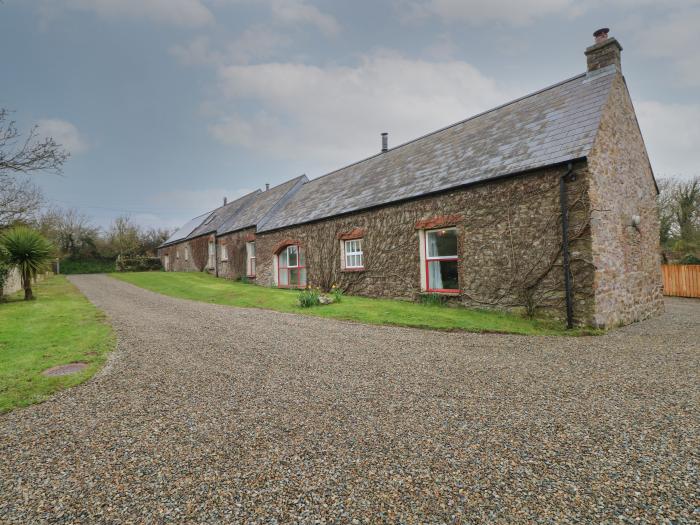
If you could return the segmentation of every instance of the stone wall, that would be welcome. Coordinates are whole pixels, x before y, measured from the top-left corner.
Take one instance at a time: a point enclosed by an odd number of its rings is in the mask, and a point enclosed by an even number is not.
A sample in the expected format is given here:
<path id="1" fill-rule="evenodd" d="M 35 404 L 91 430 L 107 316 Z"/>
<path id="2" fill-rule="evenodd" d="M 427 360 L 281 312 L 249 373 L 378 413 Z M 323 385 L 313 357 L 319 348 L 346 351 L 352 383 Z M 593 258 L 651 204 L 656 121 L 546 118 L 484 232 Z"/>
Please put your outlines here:
<path id="1" fill-rule="evenodd" d="M 250 240 L 255 240 L 255 228 L 249 228 L 239 231 L 223 235 L 216 239 L 219 244 L 218 255 L 218 273 L 219 277 L 231 279 L 239 279 L 246 274 L 246 243 Z M 221 256 L 222 252 L 221 247 L 225 245 L 228 257 L 223 261 Z"/>
<path id="2" fill-rule="evenodd" d="M 214 240 L 214 235 L 205 235 L 165 247 L 158 250 L 158 254 L 165 269 L 165 264 L 164 259 L 167 254 L 169 257 L 169 271 L 207 271 L 213 274 L 213 269 L 207 268 L 208 250 L 208 243 Z M 185 249 L 189 247 L 189 257 L 185 257 Z"/>
<path id="3" fill-rule="evenodd" d="M 424 266 L 421 262 L 419 227 L 455 226 L 458 232 L 459 272 L 460 293 L 451 299 L 470 306 L 502 308 L 521 306 L 526 302 L 524 295 L 531 294 L 530 300 L 560 316 L 564 313 L 563 272 L 561 266 L 561 230 L 558 180 L 567 167 L 559 166 L 515 177 L 469 187 L 437 195 L 268 233 L 257 233 L 257 283 L 270 286 L 274 284 L 274 254 L 286 242 L 299 242 L 305 251 L 309 284 L 325 287 L 336 283 L 349 293 L 369 296 L 414 299 L 420 292 Z M 572 206 L 572 248 L 577 322 L 586 323 L 592 319 L 592 270 L 590 266 L 590 243 L 587 201 L 587 169 L 585 161 L 575 166 L 576 181 L 567 185 Z M 340 235 L 363 229 L 364 271 L 342 271 Z"/>
<path id="4" fill-rule="evenodd" d="M 656 189 L 650 164 L 623 75 L 618 74 L 605 107 L 599 131 L 589 161 L 591 174 L 590 193 L 592 211 L 592 250 L 595 269 L 595 309 L 594 324 L 608 327 L 635 322 L 663 311 L 662 283 L 658 218 L 656 204 Z M 638 226 L 633 224 L 637 216 L 639 220 Z"/>

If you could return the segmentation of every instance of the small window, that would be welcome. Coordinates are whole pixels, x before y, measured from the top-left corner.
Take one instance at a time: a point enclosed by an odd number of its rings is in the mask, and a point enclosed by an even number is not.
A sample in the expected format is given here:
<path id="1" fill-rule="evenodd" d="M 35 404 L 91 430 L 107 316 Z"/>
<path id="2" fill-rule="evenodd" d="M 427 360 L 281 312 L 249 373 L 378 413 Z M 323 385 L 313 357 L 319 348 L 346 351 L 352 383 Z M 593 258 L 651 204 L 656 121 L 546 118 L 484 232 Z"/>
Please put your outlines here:
<path id="1" fill-rule="evenodd" d="M 426 282 L 428 291 L 459 292 L 458 276 L 457 233 L 455 227 L 446 229 L 434 230 L 425 232 L 426 246 Z"/>
<path id="2" fill-rule="evenodd" d="M 179 261 L 180 257 L 180 251 L 178 250 L 176 250 L 176 259 L 178 259 Z"/>
<path id="3" fill-rule="evenodd" d="M 246 270 L 246 275 L 249 277 L 255 277 L 256 273 L 256 259 L 255 242 L 246 242 L 246 253 L 247 257 Z"/>
<path id="4" fill-rule="evenodd" d="M 215 243 L 210 241 L 208 244 L 208 268 L 212 269 L 213 268 L 215 267 Z"/>
<path id="5" fill-rule="evenodd" d="M 185 246 L 184 251 L 184 257 L 185 261 L 188 261 L 189 259 L 189 246 Z"/>
<path id="6" fill-rule="evenodd" d="M 354 240 L 348 240 L 344 241 L 345 263 L 345 268 L 350 269 L 360 269 L 364 267 L 363 262 L 363 258 L 362 239 L 356 239 Z"/>
<path id="7" fill-rule="evenodd" d="M 290 287 L 297 288 L 306 286 L 306 273 L 304 251 L 297 245 L 290 245 L 283 249 L 278 256 L 278 286 L 285 288 Z"/>
<path id="8" fill-rule="evenodd" d="M 224 261 L 228 261 L 228 252 L 227 245 L 223 244 L 220 244 L 220 248 L 221 260 Z"/>

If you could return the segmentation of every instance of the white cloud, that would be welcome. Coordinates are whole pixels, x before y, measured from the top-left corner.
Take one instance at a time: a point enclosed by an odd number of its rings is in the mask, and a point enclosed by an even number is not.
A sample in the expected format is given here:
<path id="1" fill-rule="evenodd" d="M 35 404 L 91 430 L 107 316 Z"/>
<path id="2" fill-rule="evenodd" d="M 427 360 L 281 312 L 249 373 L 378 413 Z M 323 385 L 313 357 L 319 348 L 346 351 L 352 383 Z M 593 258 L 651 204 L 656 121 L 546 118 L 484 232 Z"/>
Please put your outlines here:
<path id="1" fill-rule="evenodd" d="M 204 4 L 203 0 L 63 0 L 59 2 L 55 0 L 44 0 L 44 14 L 61 9 L 69 9 L 91 11 L 102 17 L 121 17 L 144 18 L 163 23 L 184 26 L 196 27 L 206 25 L 214 20 L 212 13 Z"/>
<path id="2" fill-rule="evenodd" d="M 37 122 L 38 128 L 38 133 L 42 136 L 51 137 L 64 148 L 73 154 L 82 153 L 88 149 L 88 145 L 81 135 L 76 127 L 71 123 L 67 121 L 59 119 L 43 119 Z"/>
<path id="3" fill-rule="evenodd" d="M 328 169 L 379 151 L 381 131 L 389 131 L 392 146 L 462 119 L 512 98 L 514 94 L 508 93 L 466 62 L 450 61 L 436 63 L 384 54 L 366 57 L 355 67 L 319 67 L 307 65 L 274 63 L 220 68 L 221 87 L 225 95 L 237 105 L 244 101 L 253 102 L 260 110 L 251 114 L 234 113 L 221 119 L 210 128 L 213 136 L 225 143 L 238 145 L 280 157 L 319 163 Z"/>
<path id="4" fill-rule="evenodd" d="M 657 176 L 674 176 L 679 175 L 685 177 L 700 175 L 700 164 L 698 160 L 697 150 L 700 143 L 700 104 L 666 104 L 655 101 L 643 101 L 635 103 L 637 115 L 649 154 L 652 166 Z"/>
<path id="5" fill-rule="evenodd" d="M 324 33 L 331 36 L 338 34 L 340 30 L 340 26 L 335 18 L 322 12 L 316 7 L 302 0 L 270 0 L 270 7 L 274 17 L 281 21 L 294 24 L 299 23 L 306 23 L 315 26 Z"/>
<path id="6" fill-rule="evenodd" d="M 672 66 L 678 74 L 682 82 L 692 86 L 700 86 L 700 42 L 700 8 L 686 11 L 678 11 L 640 27 L 636 34 L 635 45 L 647 56 L 669 60 Z"/>

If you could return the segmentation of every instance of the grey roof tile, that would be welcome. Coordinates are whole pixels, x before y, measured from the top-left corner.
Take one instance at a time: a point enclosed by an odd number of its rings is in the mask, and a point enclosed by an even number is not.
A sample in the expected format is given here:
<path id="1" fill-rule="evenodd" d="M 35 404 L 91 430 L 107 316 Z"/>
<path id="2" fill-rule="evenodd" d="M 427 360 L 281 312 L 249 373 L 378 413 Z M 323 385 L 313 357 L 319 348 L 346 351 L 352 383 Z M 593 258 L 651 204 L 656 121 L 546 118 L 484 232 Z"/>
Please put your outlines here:
<path id="1" fill-rule="evenodd" d="M 258 225 L 258 231 L 267 231 L 347 213 L 493 178 L 586 156 L 593 145 L 604 105 L 617 70 L 612 66 L 589 74 L 584 74 L 417 139 L 318 178 L 307 182 L 283 202 Z"/>

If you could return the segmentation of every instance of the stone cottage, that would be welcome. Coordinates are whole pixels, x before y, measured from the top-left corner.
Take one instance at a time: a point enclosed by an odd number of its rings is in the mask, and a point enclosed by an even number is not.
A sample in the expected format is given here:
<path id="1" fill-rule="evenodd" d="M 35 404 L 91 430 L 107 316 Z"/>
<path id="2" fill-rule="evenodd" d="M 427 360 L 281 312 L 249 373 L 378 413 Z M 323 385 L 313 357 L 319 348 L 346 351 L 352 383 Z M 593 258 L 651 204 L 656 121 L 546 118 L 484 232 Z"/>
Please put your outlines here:
<path id="1" fill-rule="evenodd" d="M 257 191 L 196 218 L 175 233 L 158 251 L 168 271 L 207 271 L 226 278 L 246 278 L 260 285 L 290 288 L 312 285 L 327 288 L 335 284 L 352 294 L 413 300 L 424 294 L 437 294 L 470 307 L 544 309 L 573 323 L 606 327 L 628 323 L 651 316 L 663 310 L 656 203 L 657 187 L 621 67 L 621 45 L 604 29 L 594 32 L 595 43 L 586 50 L 587 72 L 398 146 L 388 149 L 386 133 L 379 154 L 309 181 L 304 175 L 264 191 Z"/>

